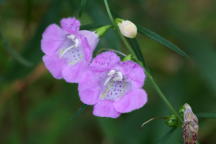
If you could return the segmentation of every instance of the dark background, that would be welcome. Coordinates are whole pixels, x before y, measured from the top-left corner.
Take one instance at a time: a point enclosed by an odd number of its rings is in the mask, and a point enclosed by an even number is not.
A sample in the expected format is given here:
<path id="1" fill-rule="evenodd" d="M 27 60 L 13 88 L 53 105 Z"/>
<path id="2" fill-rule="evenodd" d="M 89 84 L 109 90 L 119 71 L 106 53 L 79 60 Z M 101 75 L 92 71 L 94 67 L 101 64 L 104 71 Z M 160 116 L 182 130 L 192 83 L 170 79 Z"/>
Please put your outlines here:
<path id="1" fill-rule="evenodd" d="M 140 128 L 141 123 L 152 117 L 165 116 L 170 114 L 166 106 L 148 80 L 145 82 L 145 88 L 148 93 L 149 101 L 146 106 L 141 109 L 128 114 L 123 115 L 117 119 L 98 118 L 92 115 L 92 108 L 83 106 L 77 94 L 77 85 L 73 84 L 68 84 L 61 80 L 57 80 L 52 77 L 44 67 L 41 60 L 42 54 L 40 47 L 41 34 L 48 25 L 52 23 L 58 23 L 61 18 L 71 16 L 77 16 L 81 8 L 80 4 L 80 0 L 0 0 L 0 144 L 7 144 L 108 144 L 182 144 L 181 128 L 173 130 L 166 125 L 163 120 L 156 120 L 148 124 L 144 127 Z M 171 51 L 167 48 L 144 36 L 139 35 L 138 40 L 140 44 L 144 58 L 152 70 L 153 75 L 165 94 L 174 106 L 177 109 L 186 102 L 191 105 L 195 113 L 213 113 L 206 116 L 209 118 L 200 118 L 200 129 L 199 138 L 200 144 L 216 144 L 216 120 L 210 117 L 215 117 L 216 107 L 216 4 L 216 0 L 110 0 L 110 6 L 113 14 L 122 18 L 132 20 L 134 23 L 142 25 L 156 32 L 165 38 L 173 42 L 188 54 L 191 58 L 185 58 Z M 80 19 L 83 24 L 90 24 L 101 25 L 110 23 L 102 0 L 89 0 Z M 111 31 L 102 38 L 97 49 L 104 48 L 110 48 L 117 49 L 124 48 L 116 34 Z"/>

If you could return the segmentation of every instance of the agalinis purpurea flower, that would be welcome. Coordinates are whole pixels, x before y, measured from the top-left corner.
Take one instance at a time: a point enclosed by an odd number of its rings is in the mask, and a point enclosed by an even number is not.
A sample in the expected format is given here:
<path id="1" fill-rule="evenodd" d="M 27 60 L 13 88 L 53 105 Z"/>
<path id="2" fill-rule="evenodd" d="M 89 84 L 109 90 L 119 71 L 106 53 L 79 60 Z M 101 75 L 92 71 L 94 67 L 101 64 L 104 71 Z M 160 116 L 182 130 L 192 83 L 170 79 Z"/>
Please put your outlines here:
<path id="1" fill-rule="evenodd" d="M 98 42 L 98 36 L 93 32 L 85 30 L 80 30 L 80 23 L 77 19 L 73 18 L 63 18 L 60 22 L 60 28 L 57 24 L 52 24 L 48 26 L 42 36 L 41 44 L 41 48 L 45 55 L 43 57 L 43 61 L 46 67 L 54 78 L 59 79 L 64 78 L 68 82 L 78 82 L 82 75 L 82 73 L 88 66 L 92 58 L 92 54 Z"/>
<path id="2" fill-rule="evenodd" d="M 119 57 L 113 52 L 108 51 L 100 54 L 95 57 L 89 67 L 89 69 L 84 75 L 84 76 L 80 82 L 78 87 L 80 98 L 82 102 L 88 105 L 94 105 L 93 113 L 95 116 L 116 118 L 120 116 L 121 113 L 126 113 L 138 109 L 142 107 L 146 104 L 147 100 L 147 96 L 146 92 L 142 89 L 144 82 L 145 76 L 143 68 L 136 63 L 132 61 L 127 61 L 121 62 Z"/>

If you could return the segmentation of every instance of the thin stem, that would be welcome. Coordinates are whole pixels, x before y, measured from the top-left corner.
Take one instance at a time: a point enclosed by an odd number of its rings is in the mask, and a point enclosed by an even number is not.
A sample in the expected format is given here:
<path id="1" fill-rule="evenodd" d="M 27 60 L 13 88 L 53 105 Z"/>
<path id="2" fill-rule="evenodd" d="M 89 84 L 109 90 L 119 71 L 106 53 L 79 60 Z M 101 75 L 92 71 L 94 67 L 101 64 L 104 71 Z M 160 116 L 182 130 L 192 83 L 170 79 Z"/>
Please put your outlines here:
<path id="1" fill-rule="evenodd" d="M 136 61 L 139 61 L 137 56 L 131 47 L 127 40 L 123 37 L 118 28 L 116 29 L 118 29 L 118 33 L 121 39 L 126 47 L 131 53 L 134 57 Z"/>
<path id="2" fill-rule="evenodd" d="M 169 118 L 165 116 L 163 117 L 153 117 L 146 121 L 142 123 L 141 127 L 143 127 L 147 124 L 154 120 L 162 119 L 166 119 Z"/>
<path id="3" fill-rule="evenodd" d="M 111 49 L 103 48 L 99 50 L 98 53 L 102 52 L 103 51 L 111 51 L 115 52 L 124 57 L 128 56 L 120 51 L 113 49 Z"/>
<path id="4" fill-rule="evenodd" d="M 114 26 L 115 24 L 114 19 L 109 8 L 109 6 L 107 0 L 104 0 L 105 7 L 108 14 L 109 18 L 113 24 Z"/>
<path id="5" fill-rule="evenodd" d="M 170 110 L 178 117 L 178 119 L 182 121 L 182 118 L 180 116 L 169 101 L 163 93 L 160 88 L 155 81 L 151 74 L 146 70 L 145 71 L 145 72 L 153 85 L 161 98 L 165 103 Z"/>
<path id="6" fill-rule="evenodd" d="M 146 69 L 145 72 L 153 85 L 161 98 L 165 103 L 172 113 L 176 115 L 181 122 L 182 120 L 182 118 L 180 116 L 169 101 L 163 93 L 160 88 L 155 81 L 150 73 Z M 120 38 L 125 45 L 128 50 L 130 51 L 133 56 L 134 56 L 135 60 L 139 62 L 138 58 L 133 50 L 127 41 L 121 34 L 119 29 L 116 23 L 115 22 L 110 10 L 107 0 L 104 0 L 104 5 L 105 3 L 106 10 L 108 14 L 109 18 L 113 24 Z M 144 66 L 143 62 L 139 63 L 144 67 Z"/>
<path id="7" fill-rule="evenodd" d="M 120 31 L 116 23 L 117 22 L 115 22 L 109 7 L 107 0 L 104 0 L 105 5 L 106 9 L 107 12 L 110 20 L 117 31 L 118 34 L 120 38 L 126 47 L 132 54 L 137 61 L 138 59 L 136 55 L 125 38 L 124 38 L 120 32 Z"/>

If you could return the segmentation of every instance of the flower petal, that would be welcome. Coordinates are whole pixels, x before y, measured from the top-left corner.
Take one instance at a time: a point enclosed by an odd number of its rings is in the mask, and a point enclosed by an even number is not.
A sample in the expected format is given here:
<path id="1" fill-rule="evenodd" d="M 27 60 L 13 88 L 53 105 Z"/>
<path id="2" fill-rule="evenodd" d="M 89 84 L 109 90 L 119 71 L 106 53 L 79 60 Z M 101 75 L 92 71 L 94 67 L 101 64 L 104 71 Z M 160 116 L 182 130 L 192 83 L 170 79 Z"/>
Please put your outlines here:
<path id="1" fill-rule="evenodd" d="M 141 87 L 142 87 L 144 83 L 145 77 L 144 69 L 138 64 L 132 61 L 124 61 L 126 62 L 121 62 L 119 65 L 122 69 L 126 77 L 133 81 L 135 86 L 140 88 Z"/>
<path id="2" fill-rule="evenodd" d="M 55 53 L 57 49 L 64 40 L 65 38 L 65 33 L 60 27 L 55 24 L 52 24 L 48 26 L 44 32 L 42 36 L 41 44 L 41 48 L 44 53 L 48 55 L 51 55 Z"/>
<path id="3" fill-rule="evenodd" d="M 88 105 L 92 105 L 96 104 L 96 103 L 98 100 L 100 88 L 91 71 L 85 71 L 85 73 L 83 73 L 82 81 L 81 79 L 78 86 L 78 88 L 80 99 L 83 103 Z"/>
<path id="4" fill-rule="evenodd" d="M 70 18 L 63 18 L 60 22 L 61 27 L 66 31 L 70 33 L 75 33 L 79 31 L 80 27 L 80 21 L 75 18 L 74 18 L 68 17 Z"/>
<path id="5" fill-rule="evenodd" d="M 81 40 L 81 46 L 85 55 L 85 60 L 88 62 L 90 62 L 92 58 L 93 50 L 90 46 L 86 37 L 82 35 L 79 35 L 79 39 Z"/>
<path id="6" fill-rule="evenodd" d="M 83 62 L 80 62 L 74 65 L 71 65 L 69 64 L 66 66 L 65 67 L 63 70 L 62 74 L 64 79 L 66 80 L 64 81 L 71 83 L 75 83 L 79 82 L 83 73 L 87 68 L 87 63 Z"/>
<path id="7" fill-rule="evenodd" d="M 100 101 L 94 106 L 93 113 L 95 116 L 104 117 L 116 118 L 120 116 L 120 113 L 116 111 L 113 105 L 113 102 L 111 101 L 106 100 L 102 100 Z"/>
<path id="8" fill-rule="evenodd" d="M 80 34 L 87 38 L 88 43 L 92 51 L 95 49 L 99 41 L 98 35 L 96 33 L 89 31 L 85 30 L 81 30 L 80 32 L 79 30 L 79 34 Z"/>
<path id="9" fill-rule="evenodd" d="M 46 55 L 44 56 L 43 57 L 43 61 L 46 67 L 53 76 L 54 77 L 57 79 L 61 79 L 62 77 L 62 71 L 65 65 L 63 60 L 62 60 L 55 56 L 50 56 Z"/>
<path id="10" fill-rule="evenodd" d="M 95 57 L 90 65 L 90 68 L 94 71 L 96 71 L 101 72 L 106 71 L 110 69 L 117 64 L 120 60 L 120 59 L 114 52 L 110 51 L 106 52 L 104 52 L 100 54 Z"/>
<path id="11" fill-rule="evenodd" d="M 125 113 L 130 112 L 134 110 L 138 109 L 142 107 L 146 104 L 147 100 L 147 96 L 146 92 L 142 89 L 138 89 L 134 90 L 128 93 L 120 99 L 114 102 L 114 106 L 117 111 L 121 113 Z"/>

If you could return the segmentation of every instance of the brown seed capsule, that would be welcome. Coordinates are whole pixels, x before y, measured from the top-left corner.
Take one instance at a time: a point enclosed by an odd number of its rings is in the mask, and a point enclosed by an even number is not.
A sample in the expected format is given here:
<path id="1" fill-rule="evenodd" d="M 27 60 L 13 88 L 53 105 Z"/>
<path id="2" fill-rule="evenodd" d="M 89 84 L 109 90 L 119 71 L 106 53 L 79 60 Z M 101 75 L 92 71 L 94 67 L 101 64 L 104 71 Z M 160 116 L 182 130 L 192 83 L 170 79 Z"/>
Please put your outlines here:
<path id="1" fill-rule="evenodd" d="M 184 144 L 195 144 L 197 143 L 198 135 L 198 131 L 199 127 L 198 123 L 198 119 L 194 113 L 193 112 L 189 104 L 185 103 L 187 104 L 184 104 L 184 117 L 183 130 L 183 134 Z"/>

